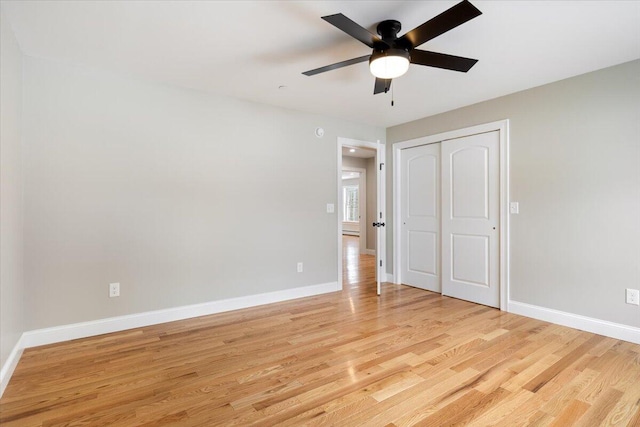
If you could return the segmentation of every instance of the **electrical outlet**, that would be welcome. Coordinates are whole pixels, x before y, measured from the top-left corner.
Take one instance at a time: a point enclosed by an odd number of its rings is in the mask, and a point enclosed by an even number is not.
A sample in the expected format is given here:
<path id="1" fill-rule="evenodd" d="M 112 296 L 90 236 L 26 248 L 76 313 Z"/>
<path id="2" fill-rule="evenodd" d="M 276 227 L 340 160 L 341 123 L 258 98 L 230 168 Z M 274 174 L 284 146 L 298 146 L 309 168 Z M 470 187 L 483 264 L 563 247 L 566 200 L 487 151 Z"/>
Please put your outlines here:
<path id="1" fill-rule="evenodd" d="M 298 262 L 297 265 L 297 272 L 299 273 L 303 272 L 303 262 Z"/>
<path id="2" fill-rule="evenodd" d="M 112 283 L 110 284 L 109 285 L 109 297 L 119 297 L 120 295 L 120 284 L 118 283 Z"/>
<path id="3" fill-rule="evenodd" d="M 640 290 L 634 289 L 628 289 L 627 287 L 626 292 L 626 303 L 629 304 L 636 305 L 640 305 Z"/>

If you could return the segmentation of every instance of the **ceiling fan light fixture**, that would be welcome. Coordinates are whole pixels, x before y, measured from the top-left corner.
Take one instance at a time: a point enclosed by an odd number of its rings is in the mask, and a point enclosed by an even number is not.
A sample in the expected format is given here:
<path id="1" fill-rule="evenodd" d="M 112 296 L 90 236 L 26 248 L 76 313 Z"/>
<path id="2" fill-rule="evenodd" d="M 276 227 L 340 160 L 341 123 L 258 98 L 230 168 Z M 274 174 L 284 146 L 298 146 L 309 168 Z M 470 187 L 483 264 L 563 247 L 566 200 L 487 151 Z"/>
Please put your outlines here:
<path id="1" fill-rule="evenodd" d="M 410 56 L 407 50 L 393 48 L 382 51 L 374 51 L 370 58 L 370 71 L 375 77 L 383 79 L 393 79 L 401 76 L 407 72 L 410 62 Z"/>

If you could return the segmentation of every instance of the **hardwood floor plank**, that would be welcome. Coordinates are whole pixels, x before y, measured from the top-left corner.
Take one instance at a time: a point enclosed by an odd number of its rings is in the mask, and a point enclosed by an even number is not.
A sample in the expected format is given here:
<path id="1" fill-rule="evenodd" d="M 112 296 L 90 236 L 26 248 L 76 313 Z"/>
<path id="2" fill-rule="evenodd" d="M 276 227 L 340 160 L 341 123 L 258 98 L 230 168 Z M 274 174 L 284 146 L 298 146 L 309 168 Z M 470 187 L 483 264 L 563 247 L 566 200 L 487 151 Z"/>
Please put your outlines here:
<path id="1" fill-rule="evenodd" d="M 572 400 L 562 411 L 554 420 L 550 426 L 555 427 L 562 427 L 570 425 L 574 425 L 584 414 L 588 410 L 590 406 L 584 402 L 576 400 Z"/>
<path id="2" fill-rule="evenodd" d="M 610 413 L 623 396 L 623 393 L 615 389 L 611 388 L 604 392 L 600 399 L 594 402 L 576 424 L 578 426 L 596 426 L 603 425 L 604 420 L 608 417 Z"/>
<path id="3" fill-rule="evenodd" d="M 26 349 L 0 402 L 0 425 L 9 427 L 78 425 L 107 426 L 176 425 L 183 426 L 281 425 L 286 426 L 402 426 L 415 425 L 532 426 L 613 425 L 640 426 L 640 345 L 575 330 L 406 286 L 385 284 L 379 297 L 375 293 L 375 256 L 358 255 L 357 239 L 345 238 L 344 291 L 33 348 Z"/>
<path id="4" fill-rule="evenodd" d="M 553 416 L 557 416 L 568 407 L 567 406 L 573 402 L 580 392 L 590 385 L 596 379 L 600 372 L 590 369 L 585 369 L 574 378 L 540 409 Z"/>
<path id="5" fill-rule="evenodd" d="M 497 425 L 505 418 L 510 415 L 519 407 L 523 405 L 532 397 L 533 394 L 527 390 L 521 389 L 516 392 L 513 392 L 506 396 L 499 405 L 496 405 L 488 410 L 477 418 L 468 423 L 469 426 L 479 427 L 483 427 Z"/>
<path id="6" fill-rule="evenodd" d="M 511 393 L 501 388 L 499 388 L 486 395 L 475 390 L 471 390 L 454 402 L 453 402 L 422 421 L 414 425 L 417 426 L 431 426 L 454 425 L 464 425 L 483 414 L 486 410 L 499 403 L 504 397 Z"/>

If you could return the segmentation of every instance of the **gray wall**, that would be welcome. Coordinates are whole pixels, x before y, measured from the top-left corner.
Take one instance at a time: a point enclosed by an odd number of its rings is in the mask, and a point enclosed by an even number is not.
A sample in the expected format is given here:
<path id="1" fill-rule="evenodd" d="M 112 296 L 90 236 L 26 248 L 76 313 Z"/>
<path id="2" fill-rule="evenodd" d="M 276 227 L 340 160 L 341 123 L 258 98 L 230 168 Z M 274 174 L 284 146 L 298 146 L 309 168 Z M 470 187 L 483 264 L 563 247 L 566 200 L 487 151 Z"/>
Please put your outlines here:
<path id="1" fill-rule="evenodd" d="M 22 73 L 22 55 L 8 24 L 0 14 L 0 90 L 0 229 L 2 234 L 0 241 L 0 366 L 4 366 L 11 351 L 24 331 L 23 264 L 23 177 L 21 145 Z"/>
<path id="2" fill-rule="evenodd" d="M 33 329 L 337 281 L 337 216 L 326 212 L 326 203 L 337 203 L 337 136 L 365 140 L 384 140 L 385 130 L 339 120 L 190 91 L 41 59 L 24 58 L 25 247 L 28 329 Z M 121 283 L 121 297 L 109 299 L 108 283 Z M 317 139 L 313 131 L 318 126 L 325 128 L 325 138 Z M 296 262 L 304 261 L 304 273 L 296 273 Z"/>
<path id="3" fill-rule="evenodd" d="M 376 190 L 376 181 L 375 158 L 359 158 L 351 156 L 342 156 L 343 166 L 355 167 L 365 169 L 366 171 L 366 216 L 367 236 L 366 249 L 372 250 L 376 250 L 376 230 L 371 224 L 375 222 L 376 210 L 376 201 L 377 197 Z"/>
<path id="4" fill-rule="evenodd" d="M 640 60 L 627 63 L 387 129 L 387 155 L 392 158 L 392 143 L 503 119 L 510 119 L 510 200 L 520 202 L 520 215 L 511 215 L 511 299 L 517 301 L 637 327 L 640 327 L 640 307 L 625 304 L 625 288 L 640 288 Z M 388 174 L 388 220 L 392 213 L 392 170 Z M 388 227 L 388 241 L 392 242 L 392 227 Z M 388 245 L 388 259 L 392 260 L 392 245 Z"/>

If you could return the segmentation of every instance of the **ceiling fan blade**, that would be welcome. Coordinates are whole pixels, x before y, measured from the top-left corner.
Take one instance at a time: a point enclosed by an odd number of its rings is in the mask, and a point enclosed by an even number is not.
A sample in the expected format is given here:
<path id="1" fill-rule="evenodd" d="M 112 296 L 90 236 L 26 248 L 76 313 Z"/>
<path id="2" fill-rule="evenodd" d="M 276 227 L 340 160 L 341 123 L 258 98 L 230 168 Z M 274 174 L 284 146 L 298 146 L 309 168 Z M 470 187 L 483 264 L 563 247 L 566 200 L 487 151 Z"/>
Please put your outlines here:
<path id="1" fill-rule="evenodd" d="M 479 61 L 476 59 L 466 58 L 452 55 L 415 49 L 410 52 L 411 58 L 411 63 L 445 69 L 463 72 L 466 72 L 475 65 Z"/>
<path id="2" fill-rule="evenodd" d="M 373 49 L 375 43 L 384 43 L 379 37 L 373 34 L 341 13 L 322 17 L 322 19 L 328 22 L 349 35 L 363 43 Z"/>
<path id="3" fill-rule="evenodd" d="M 386 93 L 390 88 L 392 80 L 390 79 L 386 79 L 376 78 L 374 88 L 374 95 L 380 93 Z"/>
<path id="4" fill-rule="evenodd" d="M 368 61 L 371 55 L 366 55 L 364 56 L 343 61 L 315 69 L 304 72 L 302 74 L 309 76 L 333 70 L 347 66 L 353 65 L 362 62 Z"/>
<path id="5" fill-rule="evenodd" d="M 466 22 L 482 14 L 482 12 L 475 7 L 468 0 L 464 0 L 437 16 L 410 31 L 397 40 L 404 45 L 410 44 L 411 47 L 416 47 Z"/>

